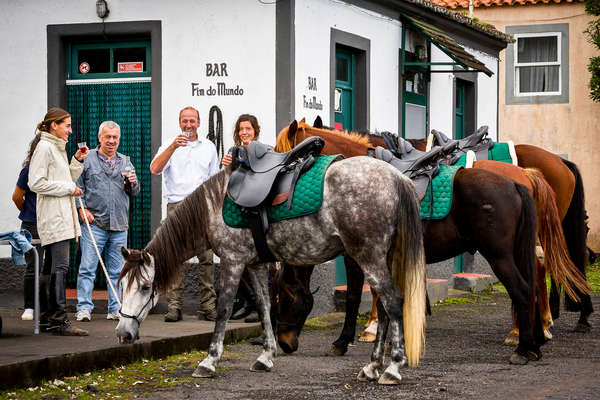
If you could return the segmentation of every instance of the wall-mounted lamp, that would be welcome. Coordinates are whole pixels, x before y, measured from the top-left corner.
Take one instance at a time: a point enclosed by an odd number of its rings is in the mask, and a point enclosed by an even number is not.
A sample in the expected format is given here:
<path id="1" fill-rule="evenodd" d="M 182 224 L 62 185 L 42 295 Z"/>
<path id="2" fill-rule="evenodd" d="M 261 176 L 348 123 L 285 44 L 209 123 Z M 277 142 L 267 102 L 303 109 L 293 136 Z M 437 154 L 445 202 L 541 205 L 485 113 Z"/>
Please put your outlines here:
<path id="1" fill-rule="evenodd" d="M 108 8 L 106 0 L 97 0 L 96 3 L 96 12 L 98 17 L 102 19 L 106 18 L 110 12 Z"/>

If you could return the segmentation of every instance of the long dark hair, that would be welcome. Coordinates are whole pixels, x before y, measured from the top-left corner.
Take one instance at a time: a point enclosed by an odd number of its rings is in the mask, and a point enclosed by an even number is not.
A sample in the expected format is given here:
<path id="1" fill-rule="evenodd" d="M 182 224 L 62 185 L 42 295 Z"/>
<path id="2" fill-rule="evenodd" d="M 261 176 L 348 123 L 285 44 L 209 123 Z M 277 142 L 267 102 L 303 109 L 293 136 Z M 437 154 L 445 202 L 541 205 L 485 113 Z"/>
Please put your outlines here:
<path id="1" fill-rule="evenodd" d="M 255 133 L 254 140 L 258 140 L 260 132 L 260 126 L 257 119 L 254 115 L 248 114 L 241 114 L 238 118 L 235 124 L 234 133 L 233 138 L 234 136 L 234 142 L 237 147 L 242 145 L 241 141 L 239 137 L 240 126 L 241 122 L 245 122 L 246 121 L 250 122 L 253 128 Z"/>
<path id="2" fill-rule="evenodd" d="M 43 121 L 37 124 L 35 132 L 35 136 L 30 143 L 28 151 L 25 159 L 22 164 L 23 168 L 29 165 L 32 156 L 40 140 L 41 136 L 41 132 L 50 132 L 50 127 L 52 122 L 59 124 L 63 122 L 67 118 L 71 117 L 70 113 L 60 108 L 50 108 L 46 114 Z"/>

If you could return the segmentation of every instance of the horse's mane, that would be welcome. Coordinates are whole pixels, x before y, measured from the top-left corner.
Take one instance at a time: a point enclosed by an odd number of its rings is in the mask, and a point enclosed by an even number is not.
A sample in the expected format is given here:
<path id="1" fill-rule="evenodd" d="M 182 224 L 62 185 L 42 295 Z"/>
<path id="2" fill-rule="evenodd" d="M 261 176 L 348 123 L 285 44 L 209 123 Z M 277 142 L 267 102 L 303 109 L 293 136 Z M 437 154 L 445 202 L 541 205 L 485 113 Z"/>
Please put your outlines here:
<path id="1" fill-rule="evenodd" d="M 302 129 L 306 129 L 308 131 L 315 131 L 324 134 L 330 134 L 347 139 L 353 142 L 363 146 L 370 147 L 371 144 L 367 135 L 361 132 L 353 131 L 341 131 L 333 129 L 317 128 L 311 126 L 305 123 L 300 123 L 298 126 L 298 130 Z"/>
<path id="2" fill-rule="evenodd" d="M 207 228 L 210 212 L 221 209 L 224 199 L 227 175 L 225 170 L 221 170 L 184 199 L 167 217 L 162 223 L 152 239 L 145 248 L 154 257 L 155 269 L 154 286 L 160 293 L 164 293 L 174 285 L 181 272 L 182 262 L 194 256 L 198 247 L 203 246 L 208 247 L 207 237 Z"/>
<path id="3" fill-rule="evenodd" d="M 297 130 L 306 130 L 311 136 L 333 135 L 365 147 L 372 147 L 372 146 L 367 135 L 363 133 L 352 131 L 340 131 L 332 129 L 322 129 L 313 127 L 303 122 L 299 122 Z M 292 149 L 293 145 L 290 141 L 288 135 L 289 127 L 285 127 L 278 134 L 274 150 L 277 152 L 286 152 Z"/>

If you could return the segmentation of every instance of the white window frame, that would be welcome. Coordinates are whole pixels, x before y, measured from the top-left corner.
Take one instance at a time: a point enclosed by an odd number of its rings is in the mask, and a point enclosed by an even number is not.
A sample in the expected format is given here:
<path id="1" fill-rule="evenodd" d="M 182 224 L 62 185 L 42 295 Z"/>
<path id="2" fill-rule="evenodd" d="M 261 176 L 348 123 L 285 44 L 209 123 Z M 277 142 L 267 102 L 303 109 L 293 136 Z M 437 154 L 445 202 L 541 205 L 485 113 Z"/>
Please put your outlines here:
<path id="1" fill-rule="evenodd" d="M 539 33 L 525 33 L 513 34 L 515 39 L 514 50 L 514 96 L 517 97 L 544 96 L 554 96 L 562 94 L 562 69 L 563 67 L 561 63 L 562 36 L 561 32 L 541 32 Z M 558 79 L 558 91 L 548 92 L 520 92 L 520 75 L 518 69 L 521 67 L 531 67 L 534 66 L 559 66 Z M 535 37 L 547 37 L 554 36 L 557 38 L 557 62 L 538 62 L 518 63 L 518 40 L 523 38 L 525 39 Z"/>

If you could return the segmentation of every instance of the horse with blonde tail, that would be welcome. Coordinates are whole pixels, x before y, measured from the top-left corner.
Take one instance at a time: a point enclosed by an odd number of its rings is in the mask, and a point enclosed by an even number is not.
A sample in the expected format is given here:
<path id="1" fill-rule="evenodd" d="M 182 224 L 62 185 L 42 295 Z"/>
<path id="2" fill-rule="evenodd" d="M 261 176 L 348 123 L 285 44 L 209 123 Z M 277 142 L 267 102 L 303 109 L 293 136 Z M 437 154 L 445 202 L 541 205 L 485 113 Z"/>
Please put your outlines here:
<path id="1" fill-rule="evenodd" d="M 392 348 L 389 366 L 384 366 L 384 336 L 375 342 L 370 362 L 359 371 L 358 378 L 362 380 L 376 380 L 381 384 L 398 384 L 401 380 L 400 369 L 406 365 L 417 366 L 424 346 L 425 314 L 425 260 L 417 197 L 411 182 L 387 163 L 367 157 L 358 157 L 333 162 L 324 173 L 322 208 L 313 214 L 271 223 L 265 240 L 276 259 L 294 265 L 310 265 L 322 263 L 344 253 L 349 254 L 359 265 L 367 281 L 381 299 L 382 310 L 389 319 Z M 122 317 L 115 331 L 121 343 L 132 343 L 138 338 L 140 326 L 156 300 L 178 280 L 181 262 L 210 247 L 220 258 L 221 286 L 217 303 L 217 320 L 207 356 L 198 365 L 192 376 L 206 378 L 215 376 L 217 365 L 222 356 L 225 328 L 232 311 L 234 298 L 243 269 L 248 267 L 257 295 L 258 310 L 266 337 L 262 352 L 251 367 L 252 371 L 269 371 L 273 368 L 276 344 L 270 321 L 270 305 L 266 287 L 266 275 L 261 267 L 250 229 L 231 227 L 225 224 L 222 211 L 231 171 L 227 168 L 211 178 L 185 199 L 163 222 L 144 250 L 122 250 L 126 262 L 119 279 L 123 290 Z M 399 291 L 394 281 L 403 282 Z"/>

